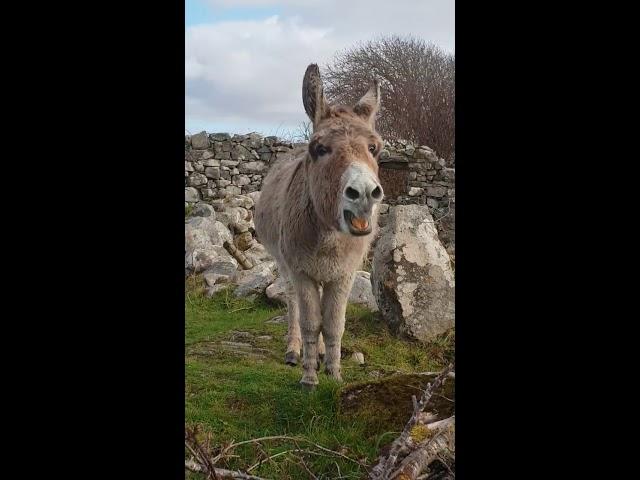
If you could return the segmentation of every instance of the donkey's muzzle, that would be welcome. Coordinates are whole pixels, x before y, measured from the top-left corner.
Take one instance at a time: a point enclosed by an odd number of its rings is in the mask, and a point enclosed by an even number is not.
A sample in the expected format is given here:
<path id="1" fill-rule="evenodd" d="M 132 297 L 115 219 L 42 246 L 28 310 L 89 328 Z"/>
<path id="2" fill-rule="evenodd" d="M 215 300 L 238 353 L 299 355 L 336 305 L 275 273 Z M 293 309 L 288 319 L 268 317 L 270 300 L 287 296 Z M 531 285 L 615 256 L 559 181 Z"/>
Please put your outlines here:
<path id="1" fill-rule="evenodd" d="M 360 217 L 355 216 L 350 210 L 344 210 L 343 214 L 347 225 L 349 229 L 351 234 L 358 236 L 365 235 L 371 233 L 372 229 L 370 220 L 368 218 Z"/>

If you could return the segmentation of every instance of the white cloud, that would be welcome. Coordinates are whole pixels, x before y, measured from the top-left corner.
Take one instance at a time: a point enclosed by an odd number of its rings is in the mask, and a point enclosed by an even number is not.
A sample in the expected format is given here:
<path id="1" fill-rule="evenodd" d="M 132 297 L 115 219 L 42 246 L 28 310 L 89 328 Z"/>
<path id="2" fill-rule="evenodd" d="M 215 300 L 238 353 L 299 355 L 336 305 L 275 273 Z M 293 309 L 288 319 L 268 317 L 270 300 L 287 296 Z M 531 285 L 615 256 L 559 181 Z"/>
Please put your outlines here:
<path id="1" fill-rule="evenodd" d="M 286 128 L 293 128 L 306 119 L 301 100 L 301 81 L 308 63 L 327 64 L 337 51 L 351 46 L 358 41 L 366 41 L 379 35 L 394 34 L 411 34 L 433 42 L 450 51 L 454 51 L 453 16 L 453 0 L 437 0 L 418 2 L 406 0 L 396 0 L 392 2 L 353 0 L 348 2 L 336 0 L 313 1 L 225 0 L 208 0 L 218 8 L 246 6 L 279 6 L 279 14 L 262 20 L 228 21 L 187 27 L 185 40 L 186 114 L 186 127 L 192 131 L 204 129 L 213 124 L 246 125 L 248 129 L 258 129 L 257 125 L 282 125 Z"/>

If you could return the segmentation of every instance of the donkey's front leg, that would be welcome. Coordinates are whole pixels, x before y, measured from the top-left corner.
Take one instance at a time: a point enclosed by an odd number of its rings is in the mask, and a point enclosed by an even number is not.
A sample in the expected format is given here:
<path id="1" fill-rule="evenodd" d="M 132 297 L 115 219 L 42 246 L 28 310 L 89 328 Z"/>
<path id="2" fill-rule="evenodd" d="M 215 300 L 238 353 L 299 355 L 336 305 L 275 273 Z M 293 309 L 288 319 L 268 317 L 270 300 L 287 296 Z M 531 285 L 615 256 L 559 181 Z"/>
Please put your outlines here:
<path id="1" fill-rule="evenodd" d="M 303 274 L 299 274 L 294 280 L 298 298 L 298 303 L 300 316 L 299 317 L 303 343 L 303 365 L 304 373 L 300 383 L 305 387 L 313 387 L 318 384 L 317 370 L 318 366 L 318 342 L 321 325 L 320 296 L 316 282 Z"/>
<path id="2" fill-rule="evenodd" d="M 353 275 L 348 275 L 337 281 L 325 284 L 322 300 L 321 310 L 322 314 L 322 329 L 326 351 L 326 373 L 331 377 L 339 381 L 342 381 L 340 368 L 341 352 L 341 340 L 344 332 L 345 324 L 345 316 L 347 304 L 353 281 Z"/>
<path id="3" fill-rule="evenodd" d="M 290 274 L 282 274 L 286 281 L 287 314 L 288 320 L 287 350 L 285 356 L 285 362 L 287 365 L 294 366 L 298 364 L 301 354 L 302 342 L 299 321 L 299 314 L 298 297 L 296 292 L 290 279 Z"/>

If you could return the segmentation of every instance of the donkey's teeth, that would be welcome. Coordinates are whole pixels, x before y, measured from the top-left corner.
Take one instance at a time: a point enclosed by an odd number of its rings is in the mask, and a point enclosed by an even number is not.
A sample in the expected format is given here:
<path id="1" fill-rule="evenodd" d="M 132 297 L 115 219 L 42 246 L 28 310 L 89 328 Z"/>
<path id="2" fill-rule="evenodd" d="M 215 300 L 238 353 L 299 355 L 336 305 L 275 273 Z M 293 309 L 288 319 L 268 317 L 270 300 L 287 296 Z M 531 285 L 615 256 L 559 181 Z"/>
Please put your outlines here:
<path id="1" fill-rule="evenodd" d="M 351 219 L 351 223 L 355 228 L 359 230 L 363 230 L 367 229 L 368 225 L 368 221 L 365 219 L 360 219 L 356 217 L 352 217 Z"/>

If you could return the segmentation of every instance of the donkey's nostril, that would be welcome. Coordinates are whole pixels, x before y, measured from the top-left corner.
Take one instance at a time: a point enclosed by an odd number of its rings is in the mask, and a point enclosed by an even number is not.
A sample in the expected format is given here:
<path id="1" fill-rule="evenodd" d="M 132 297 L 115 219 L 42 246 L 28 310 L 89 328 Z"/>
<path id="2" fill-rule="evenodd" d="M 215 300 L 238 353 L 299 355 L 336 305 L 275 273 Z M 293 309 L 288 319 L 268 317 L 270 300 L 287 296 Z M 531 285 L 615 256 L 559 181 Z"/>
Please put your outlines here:
<path id="1" fill-rule="evenodd" d="M 359 196 L 359 192 L 351 187 L 347 187 L 345 191 L 345 195 L 350 199 L 354 200 L 358 198 Z"/>
<path id="2" fill-rule="evenodd" d="M 382 191 L 381 191 L 380 187 L 376 187 L 371 193 L 372 197 L 375 199 L 380 199 L 382 195 Z"/>

